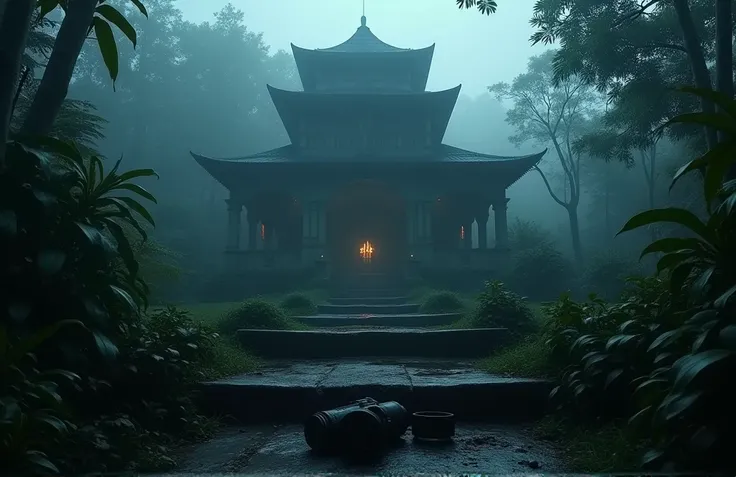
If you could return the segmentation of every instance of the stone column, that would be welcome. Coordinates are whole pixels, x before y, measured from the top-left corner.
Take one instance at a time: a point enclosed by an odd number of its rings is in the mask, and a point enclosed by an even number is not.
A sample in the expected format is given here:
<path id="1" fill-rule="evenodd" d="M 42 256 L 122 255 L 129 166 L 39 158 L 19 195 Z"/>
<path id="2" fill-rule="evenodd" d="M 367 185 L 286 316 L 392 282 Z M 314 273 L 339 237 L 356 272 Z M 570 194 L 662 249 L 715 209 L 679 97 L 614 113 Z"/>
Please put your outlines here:
<path id="1" fill-rule="evenodd" d="M 243 207 L 242 202 L 231 197 L 232 198 L 226 200 L 228 208 L 227 250 L 240 250 L 240 245 L 241 212 Z"/>
<path id="2" fill-rule="evenodd" d="M 510 199 L 504 198 L 493 203 L 494 218 L 495 226 L 495 248 L 505 249 L 508 248 L 508 236 L 507 213 L 507 204 Z"/>
<path id="3" fill-rule="evenodd" d="M 485 210 L 481 210 L 481 212 L 476 216 L 476 220 L 478 225 L 478 249 L 488 249 L 487 234 L 487 225 L 489 217 L 489 212 L 487 207 Z"/>

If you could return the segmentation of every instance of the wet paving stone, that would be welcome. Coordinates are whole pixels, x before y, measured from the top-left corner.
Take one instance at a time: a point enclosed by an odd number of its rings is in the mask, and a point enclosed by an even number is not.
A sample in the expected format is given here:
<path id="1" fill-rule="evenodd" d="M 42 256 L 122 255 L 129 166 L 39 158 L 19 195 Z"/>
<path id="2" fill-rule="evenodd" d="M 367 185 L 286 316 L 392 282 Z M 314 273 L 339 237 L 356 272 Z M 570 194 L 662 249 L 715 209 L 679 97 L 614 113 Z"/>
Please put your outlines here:
<path id="1" fill-rule="evenodd" d="M 398 446 L 372 461 L 359 463 L 337 457 L 313 456 L 305 442 L 301 425 L 241 427 L 223 429 L 218 436 L 208 442 L 181 450 L 179 473 L 198 473 L 237 472 L 251 474 L 287 475 L 336 473 L 351 474 L 383 474 L 406 475 L 424 473 L 478 473 L 505 474 L 537 472 L 551 473 L 565 470 L 554 449 L 548 442 L 535 439 L 527 426 L 509 426 L 460 422 L 457 427 L 456 438 L 448 445 L 428 445 L 414 441 L 409 430 Z"/>

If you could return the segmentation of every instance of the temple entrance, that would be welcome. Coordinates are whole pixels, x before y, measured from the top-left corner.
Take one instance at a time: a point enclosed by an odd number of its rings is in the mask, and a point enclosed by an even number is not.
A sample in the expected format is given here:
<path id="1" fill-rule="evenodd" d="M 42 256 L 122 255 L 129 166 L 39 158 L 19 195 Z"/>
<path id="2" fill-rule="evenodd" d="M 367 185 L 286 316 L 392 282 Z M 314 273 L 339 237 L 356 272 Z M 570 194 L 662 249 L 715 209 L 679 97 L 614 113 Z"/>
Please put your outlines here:
<path id="1" fill-rule="evenodd" d="M 347 185 L 338 191 L 329 201 L 327 211 L 327 245 L 333 273 L 337 277 L 367 273 L 398 274 L 402 272 L 408 252 L 407 237 L 406 209 L 405 202 L 398 192 L 384 183 L 373 181 L 359 181 Z"/>

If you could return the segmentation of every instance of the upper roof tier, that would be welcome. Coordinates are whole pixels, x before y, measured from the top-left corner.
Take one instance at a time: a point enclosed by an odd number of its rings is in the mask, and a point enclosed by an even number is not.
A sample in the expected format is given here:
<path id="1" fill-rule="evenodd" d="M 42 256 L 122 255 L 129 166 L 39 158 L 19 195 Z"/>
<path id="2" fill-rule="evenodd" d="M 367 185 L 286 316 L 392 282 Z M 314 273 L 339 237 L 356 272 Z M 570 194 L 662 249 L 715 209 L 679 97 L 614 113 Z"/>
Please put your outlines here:
<path id="1" fill-rule="evenodd" d="M 354 138 L 365 136 L 369 140 L 384 140 L 396 134 L 404 134 L 406 140 L 426 138 L 428 148 L 439 145 L 443 138 L 460 91 L 461 86 L 439 92 L 389 93 L 378 95 L 363 93 L 316 93 L 282 90 L 268 85 L 269 93 L 292 143 L 299 148 L 310 137 L 326 141 L 329 137 Z"/>
<path id="2" fill-rule="evenodd" d="M 345 53 L 391 53 L 413 51 L 409 49 L 396 47 L 384 42 L 375 36 L 367 25 L 367 20 L 365 16 L 361 16 L 361 25 L 349 39 L 338 45 L 328 48 L 313 50 L 315 51 Z"/>
<path id="3" fill-rule="evenodd" d="M 326 49 L 305 49 L 292 44 L 292 49 L 304 90 L 308 91 L 339 92 L 398 92 L 425 91 L 434 51 L 434 45 L 421 49 L 409 49 L 392 46 L 378 39 L 366 24 L 366 17 L 363 16 L 359 27 L 353 36 L 341 44 Z"/>

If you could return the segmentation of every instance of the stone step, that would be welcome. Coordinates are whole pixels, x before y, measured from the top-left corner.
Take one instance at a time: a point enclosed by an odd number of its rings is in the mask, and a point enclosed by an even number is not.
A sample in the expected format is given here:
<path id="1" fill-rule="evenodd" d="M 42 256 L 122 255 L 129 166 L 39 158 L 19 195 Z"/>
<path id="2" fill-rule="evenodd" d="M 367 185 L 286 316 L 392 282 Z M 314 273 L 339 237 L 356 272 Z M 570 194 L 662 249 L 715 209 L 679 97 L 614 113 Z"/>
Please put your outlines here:
<path id="1" fill-rule="evenodd" d="M 328 304 L 338 305 L 353 305 L 357 304 L 374 305 L 386 305 L 403 304 L 407 302 L 408 297 L 404 296 L 375 296 L 361 297 L 332 297 L 327 300 Z"/>
<path id="2" fill-rule="evenodd" d="M 237 338 L 245 348 L 260 356 L 267 358 L 313 359 L 326 359 L 371 356 L 398 356 L 452 358 L 477 358 L 487 356 L 507 342 L 508 330 L 503 328 L 464 329 L 460 330 L 423 330 L 407 328 L 392 328 L 388 329 L 344 331 L 322 330 L 269 330 L 247 329 L 238 331 Z"/>
<path id="3" fill-rule="evenodd" d="M 441 410 L 455 413 L 458 419 L 483 419 L 501 421 L 522 421 L 538 418 L 544 413 L 551 386 L 549 382 L 542 380 L 508 378 L 491 375 L 473 368 L 471 363 L 454 362 L 449 360 L 423 361 L 387 361 L 372 359 L 335 362 L 315 362 L 277 363 L 257 373 L 201 384 L 201 396 L 204 407 L 219 415 L 228 414 L 244 422 L 276 422 L 301 421 L 314 412 L 344 405 L 354 400 L 368 396 L 381 401 L 397 400 L 411 412 L 419 410 Z"/>
<path id="4" fill-rule="evenodd" d="M 312 327 L 318 327 L 327 328 L 331 327 L 364 326 L 401 327 L 411 328 L 444 326 L 452 324 L 462 317 L 462 313 L 446 313 L 442 314 L 390 314 L 368 315 L 326 315 L 304 316 L 295 317 L 297 320 Z"/>
<path id="5" fill-rule="evenodd" d="M 417 304 L 355 304 L 345 305 L 321 304 L 316 306 L 319 314 L 337 315 L 342 314 L 358 315 L 365 314 L 369 315 L 388 314 L 404 314 L 417 313 L 421 305 Z"/>
<path id="6" fill-rule="evenodd" d="M 372 288 L 368 287 L 349 287 L 333 288 L 332 292 L 332 296 L 343 298 L 390 298 L 404 296 L 407 292 L 405 288 L 387 287 L 385 286 Z"/>

